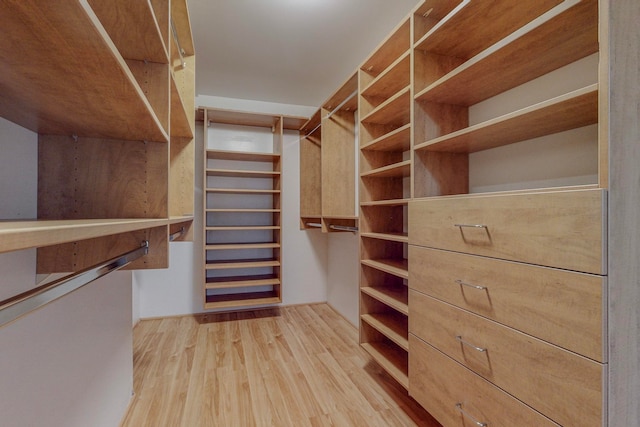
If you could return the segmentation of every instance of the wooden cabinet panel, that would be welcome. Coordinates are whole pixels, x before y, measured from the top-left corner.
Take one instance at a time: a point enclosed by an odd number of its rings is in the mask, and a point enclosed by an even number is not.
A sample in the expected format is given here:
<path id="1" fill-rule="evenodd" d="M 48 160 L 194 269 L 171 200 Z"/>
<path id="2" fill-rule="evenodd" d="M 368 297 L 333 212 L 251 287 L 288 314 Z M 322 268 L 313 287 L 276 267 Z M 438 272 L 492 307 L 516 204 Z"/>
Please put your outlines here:
<path id="1" fill-rule="evenodd" d="M 444 249 L 498 258 L 597 274 L 606 274 L 605 239 L 605 212 L 606 192 L 599 189 L 584 189 L 586 190 L 435 198 L 409 202 L 409 228 L 410 244 Z"/>
<path id="2" fill-rule="evenodd" d="M 562 425 L 569 426 L 598 426 L 602 424 L 603 412 L 602 396 L 604 367 L 598 363 L 565 350 L 414 291 L 409 292 L 410 332 L 433 346 L 488 380 Z"/>
<path id="3" fill-rule="evenodd" d="M 409 246 L 409 271 L 411 288 L 539 338 L 601 362 L 606 361 L 603 315 L 605 300 L 604 295 L 605 277 L 445 251 L 414 246 Z"/>
<path id="4" fill-rule="evenodd" d="M 464 427 L 480 425 L 495 427 L 532 426 L 541 427 L 549 427 L 558 425 L 477 375 L 411 334 L 409 334 L 409 393 L 445 427 Z M 465 415 L 460 411 L 465 411 Z"/>

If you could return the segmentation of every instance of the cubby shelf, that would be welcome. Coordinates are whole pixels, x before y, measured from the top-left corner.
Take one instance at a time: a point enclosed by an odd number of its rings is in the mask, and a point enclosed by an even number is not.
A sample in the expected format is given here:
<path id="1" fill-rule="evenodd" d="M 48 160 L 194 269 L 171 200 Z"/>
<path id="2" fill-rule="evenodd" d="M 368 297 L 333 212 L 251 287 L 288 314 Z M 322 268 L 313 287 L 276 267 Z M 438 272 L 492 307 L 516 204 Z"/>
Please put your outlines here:
<path id="1" fill-rule="evenodd" d="M 378 76 L 399 58 L 403 54 L 409 50 L 411 46 L 410 35 L 410 20 L 408 19 L 402 22 L 393 32 L 374 52 L 361 66 L 360 70 L 370 76 Z M 361 75 L 360 81 L 362 85 L 364 75 Z"/>
<path id="2" fill-rule="evenodd" d="M 205 213 L 281 213 L 280 209 L 270 209 L 240 208 L 209 208 L 205 209 Z"/>
<path id="3" fill-rule="evenodd" d="M 404 315 L 408 315 L 408 290 L 406 286 L 386 287 L 361 287 L 361 292 L 394 309 Z"/>
<path id="4" fill-rule="evenodd" d="M 261 194 L 279 194 L 281 190 L 274 190 L 252 189 L 244 189 L 222 188 L 207 188 L 205 191 L 208 193 L 215 193 L 238 194 L 256 194 L 260 195 Z"/>
<path id="5" fill-rule="evenodd" d="M 361 317 L 362 320 L 392 341 L 405 351 L 408 351 L 408 338 L 407 321 L 406 316 L 403 322 L 400 317 L 392 315 L 377 314 L 363 314 Z"/>
<path id="6" fill-rule="evenodd" d="M 217 169 L 206 169 L 206 176 L 231 177 L 256 178 L 272 178 L 278 177 L 282 174 L 278 171 L 263 171 L 241 170 Z"/>
<path id="7" fill-rule="evenodd" d="M 379 75 L 365 88 L 361 92 L 361 96 L 365 97 L 382 98 L 388 98 L 397 93 L 407 86 L 410 82 L 410 52 L 409 50 L 399 58 L 384 71 Z"/>
<path id="8" fill-rule="evenodd" d="M 387 206 L 407 206 L 410 199 L 390 199 L 388 200 L 365 201 L 361 202 L 361 207 Z"/>
<path id="9" fill-rule="evenodd" d="M 280 154 L 276 153 L 267 153 L 245 152 L 236 151 L 218 150 L 206 150 L 206 155 L 209 160 L 215 158 L 221 160 L 247 161 L 266 162 L 277 160 L 280 158 Z"/>
<path id="10" fill-rule="evenodd" d="M 415 150 L 458 152 L 471 153 L 576 128 L 598 123 L 598 85 L 595 84 L 505 115 L 414 146 Z"/>
<path id="11" fill-rule="evenodd" d="M 393 164 L 362 173 L 361 172 L 361 177 L 366 178 L 382 178 L 405 177 L 410 176 L 411 163 L 410 159 L 402 162 Z"/>
<path id="12" fill-rule="evenodd" d="M 408 243 L 408 233 L 385 233 L 365 232 L 361 232 L 359 236 L 366 238 L 370 238 L 383 240 L 399 242 L 404 243 Z"/>
<path id="13" fill-rule="evenodd" d="M 270 243 L 234 243 L 218 244 L 214 244 L 206 245 L 205 248 L 207 250 L 235 250 L 258 249 L 266 249 L 281 248 L 279 243 Z"/>
<path id="14" fill-rule="evenodd" d="M 273 304 L 281 302 L 281 298 L 276 291 L 266 291 L 263 292 L 234 293 L 217 295 L 208 295 L 206 298 L 205 309 L 214 309 L 237 308 L 267 304 Z"/>
<path id="15" fill-rule="evenodd" d="M 206 269 L 209 270 L 240 269 L 253 268 L 269 267 L 280 266 L 280 261 L 276 259 L 248 259 L 244 260 L 231 260 L 209 261 L 206 264 Z"/>
<path id="16" fill-rule="evenodd" d="M 486 49 L 414 95 L 416 100 L 447 104 L 470 106 L 598 51 L 598 6 L 596 0 L 586 0 L 575 5 L 571 2 L 565 2 Z M 545 40 L 555 40 L 555 43 L 546 43 Z"/>
<path id="17" fill-rule="evenodd" d="M 206 226 L 204 231 L 249 231 L 254 230 L 252 231 L 267 230 L 280 230 L 280 226 L 268 225 L 266 226 Z"/>
<path id="18" fill-rule="evenodd" d="M 176 82 L 176 76 L 172 70 L 170 74 L 171 91 L 170 124 L 170 136 L 174 137 L 192 139 L 194 136 L 190 117 L 187 113 L 192 107 L 187 108 L 181 94 Z"/>
<path id="19" fill-rule="evenodd" d="M 206 289 L 225 289 L 243 287 L 252 287 L 276 285 L 280 285 L 280 279 L 274 275 L 249 275 L 245 276 L 228 276 L 209 278 L 206 281 Z"/>
<path id="20" fill-rule="evenodd" d="M 378 151 L 407 151 L 410 149 L 411 139 L 411 124 L 407 122 L 407 124 L 392 131 L 361 146 L 361 150 Z"/>
<path id="21" fill-rule="evenodd" d="M 379 270 L 393 275 L 404 279 L 408 279 L 408 263 L 406 259 L 397 259 L 362 259 L 361 262 L 362 264 Z"/>
<path id="22" fill-rule="evenodd" d="M 396 381 L 405 388 L 409 388 L 408 371 L 408 356 L 406 352 L 399 352 L 397 346 L 385 343 L 386 342 L 370 342 L 360 344 L 377 363 L 383 367 Z"/>
<path id="23" fill-rule="evenodd" d="M 378 106 L 367 115 L 361 119 L 362 123 L 372 124 L 391 125 L 403 126 L 410 122 L 410 89 L 408 86 L 394 95 Z"/>

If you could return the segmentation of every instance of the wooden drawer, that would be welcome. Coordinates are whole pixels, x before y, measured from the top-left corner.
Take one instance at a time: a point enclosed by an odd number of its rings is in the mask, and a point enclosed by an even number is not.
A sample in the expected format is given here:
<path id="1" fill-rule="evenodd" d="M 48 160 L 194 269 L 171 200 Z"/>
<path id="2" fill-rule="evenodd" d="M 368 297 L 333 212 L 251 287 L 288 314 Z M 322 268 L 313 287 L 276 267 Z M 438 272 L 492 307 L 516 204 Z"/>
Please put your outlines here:
<path id="1" fill-rule="evenodd" d="M 484 424 L 492 427 L 506 427 L 525 426 L 548 427 L 558 425 L 540 414 L 437 350 L 410 334 L 409 339 L 410 352 L 409 361 L 409 393 L 445 427 L 466 427 Z M 461 409 L 468 415 L 463 415 Z"/>
<path id="2" fill-rule="evenodd" d="M 605 323 L 603 317 L 605 300 L 603 294 L 607 277 L 537 266 L 409 245 L 409 284 L 411 288 L 562 347 L 601 362 L 606 362 L 606 347 L 603 339 Z"/>
<path id="3" fill-rule="evenodd" d="M 601 426 L 603 415 L 603 384 L 605 371 L 603 365 L 458 308 L 412 290 L 409 295 L 410 332 L 530 406 L 562 425 L 569 426 Z"/>
<path id="4" fill-rule="evenodd" d="M 606 261 L 603 248 L 606 248 L 604 214 L 606 193 L 598 189 L 536 193 L 466 196 L 415 200 L 409 203 L 409 244 L 443 249 L 597 274 L 606 274 Z"/>

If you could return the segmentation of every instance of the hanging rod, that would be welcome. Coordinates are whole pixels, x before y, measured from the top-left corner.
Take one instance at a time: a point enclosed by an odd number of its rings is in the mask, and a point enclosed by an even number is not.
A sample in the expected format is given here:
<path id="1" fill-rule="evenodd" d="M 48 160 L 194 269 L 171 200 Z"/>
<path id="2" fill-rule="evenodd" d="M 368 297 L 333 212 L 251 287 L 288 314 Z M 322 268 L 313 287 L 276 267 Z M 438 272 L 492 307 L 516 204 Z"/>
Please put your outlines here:
<path id="1" fill-rule="evenodd" d="M 323 117 L 323 119 L 327 119 L 329 118 L 337 111 L 349 101 L 359 93 L 356 89 L 352 94 L 351 94 L 336 107 Z M 313 134 L 321 125 L 321 123 L 320 123 L 304 136 L 303 138 L 306 138 Z"/>
<path id="2" fill-rule="evenodd" d="M 320 228 L 323 226 L 319 223 L 308 222 L 304 224 L 308 227 L 315 228 Z"/>
<path id="3" fill-rule="evenodd" d="M 181 227 L 178 231 L 174 233 L 169 235 L 169 241 L 173 241 L 182 236 L 185 232 L 185 227 Z"/>
<path id="4" fill-rule="evenodd" d="M 133 250 L 101 263 L 30 290 L 0 302 L 0 327 L 12 322 L 20 317 L 29 313 L 78 289 L 93 281 L 125 266 L 148 253 L 149 246 L 148 241 L 144 241 L 139 248 Z"/>
<path id="5" fill-rule="evenodd" d="M 358 232 L 358 227 L 347 226 L 333 225 L 329 225 L 329 228 L 334 230 L 343 231 Z"/>
<path id="6" fill-rule="evenodd" d="M 176 43 L 178 52 L 180 58 L 182 69 L 186 68 L 186 63 L 184 59 L 184 55 L 185 51 L 182 49 L 174 22 L 172 18 L 170 20 L 173 37 Z"/>

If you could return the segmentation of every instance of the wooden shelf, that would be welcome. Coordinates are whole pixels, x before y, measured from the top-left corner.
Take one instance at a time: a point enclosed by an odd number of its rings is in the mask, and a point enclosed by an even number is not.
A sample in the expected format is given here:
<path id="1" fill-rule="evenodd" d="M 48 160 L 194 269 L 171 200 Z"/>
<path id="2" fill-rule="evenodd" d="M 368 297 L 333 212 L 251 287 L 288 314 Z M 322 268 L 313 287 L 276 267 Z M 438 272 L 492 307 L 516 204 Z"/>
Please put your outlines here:
<path id="1" fill-rule="evenodd" d="M 170 94 L 171 103 L 170 110 L 170 135 L 173 137 L 192 139 L 194 136 L 190 117 L 187 113 L 187 111 L 194 107 L 190 106 L 185 106 L 184 101 L 176 83 L 176 77 L 173 71 L 170 74 L 171 93 Z"/>
<path id="2" fill-rule="evenodd" d="M 272 115 L 238 111 L 233 110 L 211 109 L 207 109 L 207 117 L 209 121 L 216 123 L 245 126 L 249 126 L 273 128 L 277 126 L 278 123 L 282 118 L 283 128 L 289 130 L 299 130 L 308 119 L 305 117 Z M 203 110 L 203 107 L 198 108 Z"/>
<path id="3" fill-rule="evenodd" d="M 322 108 L 330 112 L 337 108 L 341 103 L 345 102 L 338 111 L 348 111 L 355 112 L 358 108 L 358 96 L 357 98 L 358 84 L 357 73 L 354 73 L 349 77 L 345 83 L 341 85 L 339 89 L 333 94 L 323 103 Z"/>
<path id="4" fill-rule="evenodd" d="M 409 310 L 408 307 L 408 288 L 404 286 L 399 287 L 360 287 L 361 292 L 394 309 L 404 315 L 408 315 Z"/>
<path id="5" fill-rule="evenodd" d="M 393 32 L 388 38 L 384 40 L 380 46 L 376 48 L 373 54 L 364 62 L 360 68 L 361 71 L 373 76 L 379 75 L 385 70 L 401 56 L 410 49 L 411 45 L 410 34 L 410 20 L 408 19 L 402 22 Z"/>
<path id="6" fill-rule="evenodd" d="M 598 9 L 597 1 L 587 0 L 565 10 L 567 5 L 563 3 L 542 17 L 523 27 L 464 63 L 417 94 L 414 99 L 421 101 L 468 106 L 475 104 L 598 51 Z M 546 43 L 553 39 L 555 43 Z"/>
<path id="7" fill-rule="evenodd" d="M 281 176 L 280 171 L 263 171 L 241 170 L 215 169 L 206 169 L 206 176 L 229 177 L 256 178 L 276 178 Z"/>
<path id="8" fill-rule="evenodd" d="M 410 149 L 411 141 L 411 124 L 409 123 L 388 133 L 366 144 L 361 146 L 361 150 L 378 151 L 407 151 Z"/>
<path id="9" fill-rule="evenodd" d="M 359 203 L 361 207 L 380 206 L 407 206 L 410 199 L 391 199 L 389 200 L 382 200 L 363 202 Z"/>
<path id="10" fill-rule="evenodd" d="M 407 233 L 378 233 L 370 232 L 362 233 L 361 231 L 360 236 L 366 238 L 370 238 L 382 240 L 392 241 L 404 243 L 408 243 L 409 242 Z"/>
<path id="11" fill-rule="evenodd" d="M 252 231 L 267 230 L 279 230 L 281 226 L 269 225 L 263 226 L 206 226 L 204 231 L 249 231 L 254 230 Z"/>
<path id="12" fill-rule="evenodd" d="M 563 0 L 528 0 L 516 2 L 509 0 L 503 0 L 493 1 L 488 8 L 486 3 L 466 0 L 460 2 L 455 8 L 436 24 L 415 45 L 415 49 L 424 50 L 438 54 L 454 57 L 468 59 L 507 36 L 533 19 L 561 3 Z"/>
<path id="13" fill-rule="evenodd" d="M 410 122 L 410 87 L 405 87 L 405 88 L 381 104 L 363 118 L 361 120 L 362 123 L 372 124 L 391 125 L 403 126 Z"/>
<path id="14" fill-rule="evenodd" d="M 377 77 L 361 92 L 361 96 L 366 97 L 389 98 L 410 84 L 410 52 L 408 51 L 399 58 Z"/>
<path id="15" fill-rule="evenodd" d="M 268 291 L 266 292 L 238 293 L 217 295 L 207 295 L 205 305 L 205 309 L 216 309 L 233 308 L 246 307 L 265 304 L 276 304 L 282 301 L 277 291 Z"/>
<path id="16" fill-rule="evenodd" d="M 90 137 L 168 142 L 168 135 L 128 66 L 106 34 L 105 29 L 86 2 L 42 2 L 34 0 L 26 0 L 4 6 L 0 21 L 5 36 L 0 40 L 0 55 L 4 61 L 0 82 L 3 92 L 0 102 L 0 116 L 40 134 L 71 135 Z M 46 38 L 42 37 L 43 28 L 55 29 Z M 16 54 L 16 46 L 20 46 L 20 55 Z"/>
<path id="17" fill-rule="evenodd" d="M 274 153 L 266 153 L 244 152 L 220 150 L 206 150 L 206 155 L 208 159 L 232 160 L 239 161 L 271 162 L 280 159 L 280 154 Z"/>
<path id="18" fill-rule="evenodd" d="M 317 127 L 321 124 L 321 110 L 319 109 L 301 126 L 300 131 L 301 135 L 303 136 L 307 135 L 315 129 L 316 131 L 322 128 Z"/>
<path id="19" fill-rule="evenodd" d="M 0 253 L 18 250 L 48 246 L 105 236 L 152 228 L 169 224 L 168 219 L 87 219 L 85 220 L 44 220 L 22 221 L 0 221 Z M 190 220 L 185 218 L 182 222 Z"/>
<path id="20" fill-rule="evenodd" d="M 361 262 L 362 264 L 396 276 L 404 279 L 408 279 L 408 263 L 406 259 L 362 259 Z"/>
<path id="21" fill-rule="evenodd" d="M 252 189 L 241 189 L 219 188 L 207 188 L 206 191 L 208 193 L 232 194 L 280 194 L 280 190 L 274 190 Z"/>
<path id="22" fill-rule="evenodd" d="M 406 321 L 407 323 L 406 317 L 403 322 L 398 316 L 379 314 L 364 314 L 360 316 L 362 320 L 392 341 L 405 351 L 408 351 L 408 331 Z"/>
<path id="23" fill-rule="evenodd" d="M 366 178 L 384 178 L 405 177 L 410 176 L 411 168 L 411 160 L 407 160 L 402 162 L 386 166 L 362 173 L 361 172 L 361 177 Z"/>
<path id="24" fill-rule="evenodd" d="M 274 275 L 254 275 L 252 276 L 234 276 L 222 277 L 208 278 L 205 285 L 206 289 L 226 289 L 246 287 L 252 287 L 276 285 L 280 285 L 280 279 Z"/>
<path id="25" fill-rule="evenodd" d="M 232 208 L 222 209 L 208 208 L 204 211 L 207 213 L 280 213 L 280 209 L 262 209 L 246 208 L 248 209 L 240 208 Z"/>
<path id="26" fill-rule="evenodd" d="M 280 266 L 280 261 L 276 259 L 248 259 L 246 260 L 231 260 L 209 261 L 206 262 L 206 269 L 209 270 L 233 269 L 254 268 L 271 267 L 275 267 Z"/>
<path id="27" fill-rule="evenodd" d="M 192 222 L 194 219 L 193 215 L 186 215 L 182 216 L 171 216 L 168 221 L 168 225 L 184 223 L 188 222 Z"/>
<path id="28" fill-rule="evenodd" d="M 279 243 L 270 243 L 235 243 L 213 244 L 209 244 L 205 245 L 205 250 L 236 250 L 259 249 L 270 249 L 281 248 Z"/>
<path id="29" fill-rule="evenodd" d="M 366 352 L 387 372 L 401 385 L 406 389 L 409 387 L 407 354 L 398 348 L 394 348 L 394 346 L 381 342 L 371 342 L 369 343 L 362 343 L 361 345 Z"/>

